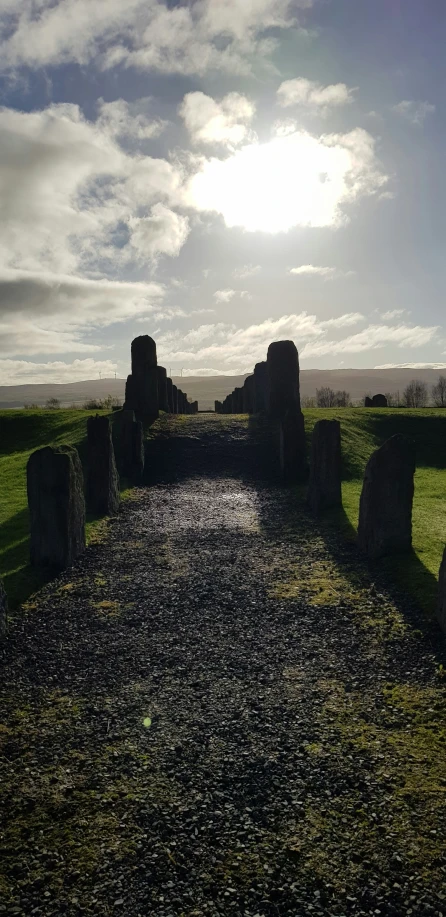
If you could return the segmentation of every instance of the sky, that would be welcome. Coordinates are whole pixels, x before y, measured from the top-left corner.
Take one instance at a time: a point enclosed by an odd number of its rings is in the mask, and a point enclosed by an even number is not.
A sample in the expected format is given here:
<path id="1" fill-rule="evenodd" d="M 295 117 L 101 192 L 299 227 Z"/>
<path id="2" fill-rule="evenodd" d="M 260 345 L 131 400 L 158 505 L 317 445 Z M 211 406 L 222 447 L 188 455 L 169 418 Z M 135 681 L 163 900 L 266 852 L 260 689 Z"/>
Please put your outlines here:
<path id="1" fill-rule="evenodd" d="M 139 334 L 150 334 L 157 341 L 158 359 L 172 374 L 207 375 L 249 373 L 273 340 L 294 339 L 303 369 L 429 365 L 446 369 L 445 270 L 446 219 L 445 0 L 145 0 L 0 0 L 0 384 L 63 382 L 126 374 L 130 371 L 130 341 Z"/>

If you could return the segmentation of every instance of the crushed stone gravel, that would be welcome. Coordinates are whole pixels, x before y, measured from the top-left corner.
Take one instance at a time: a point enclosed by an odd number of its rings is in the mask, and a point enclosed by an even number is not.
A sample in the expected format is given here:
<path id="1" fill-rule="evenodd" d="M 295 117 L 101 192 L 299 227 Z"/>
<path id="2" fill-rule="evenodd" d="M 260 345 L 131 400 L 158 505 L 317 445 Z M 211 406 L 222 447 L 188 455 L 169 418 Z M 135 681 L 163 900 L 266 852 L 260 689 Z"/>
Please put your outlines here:
<path id="1" fill-rule="evenodd" d="M 267 428 L 246 419 L 200 415 L 162 420 L 152 429 L 147 452 L 148 480 L 109 522 L 106 540 L 89 548 L 74 566 L 32 598 L 14 620 L 2 652 L 0 677 L 1 825 L 0 914 L 45 917 L 82 914 L 133 917 L 325 915 L 446 916 L 445 798 L 446 722 L 445 683 L 439 676 L 439 633 L 363 564 L 353 547 L 310 518 L 299 495 L 281 487 L 270 471 L 274 460 Z"/>

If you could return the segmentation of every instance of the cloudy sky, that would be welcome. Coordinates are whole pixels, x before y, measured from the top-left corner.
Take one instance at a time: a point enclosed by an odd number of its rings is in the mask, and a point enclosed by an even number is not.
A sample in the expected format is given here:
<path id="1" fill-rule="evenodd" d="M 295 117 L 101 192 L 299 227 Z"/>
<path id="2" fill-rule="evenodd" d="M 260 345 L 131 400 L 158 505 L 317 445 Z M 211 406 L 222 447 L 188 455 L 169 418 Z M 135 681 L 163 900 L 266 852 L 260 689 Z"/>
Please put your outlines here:
<path id="1" fill-rule="evenodd" d="M 83 379 L 129 372 L 130 340 L 146 332 L 157 340 L 159 361 L 174 373 L 204 374 L 249 372 L 273 339 L 293 338 L 304 368 L 364 367 L 409 364 L 446 366 L 445 275 L 446 212 L 445 153 L 446 7 L 441 0 L 121 0 L 0 0 L 0 384 Z"/>

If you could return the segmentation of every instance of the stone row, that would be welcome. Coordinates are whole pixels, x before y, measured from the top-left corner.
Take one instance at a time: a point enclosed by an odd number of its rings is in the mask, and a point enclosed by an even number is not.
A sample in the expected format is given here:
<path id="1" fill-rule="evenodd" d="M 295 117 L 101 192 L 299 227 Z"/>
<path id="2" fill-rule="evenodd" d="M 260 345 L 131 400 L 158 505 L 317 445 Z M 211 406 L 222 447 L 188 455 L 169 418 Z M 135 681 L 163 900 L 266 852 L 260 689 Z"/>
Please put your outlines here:
<path id="1" fill-rule="evenodd" d="M 136 419 L 147 426 L 153 423 L 159 416 L 160 411 L 172 414 L 193 414 L 198 412 L 198 402 L 189 403 L 186 393 L 174 385 L 165 368 L 157 364 L 156 342 L 149 335 L 142 335 L 133 340 L 131 346 L 131 374 L 127 377 L 124 409 L 134 411 Z"/>

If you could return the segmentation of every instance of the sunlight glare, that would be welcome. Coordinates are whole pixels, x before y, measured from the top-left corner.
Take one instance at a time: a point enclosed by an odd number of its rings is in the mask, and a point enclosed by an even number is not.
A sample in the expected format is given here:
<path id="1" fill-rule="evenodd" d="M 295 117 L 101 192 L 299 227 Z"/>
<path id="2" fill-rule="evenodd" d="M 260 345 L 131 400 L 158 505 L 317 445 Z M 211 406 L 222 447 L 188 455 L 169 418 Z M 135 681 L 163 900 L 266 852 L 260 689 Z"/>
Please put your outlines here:
<path id="1" fill-rule="evenodd" d="M 203 160 L 201 170 L 192 178 L 189 188 L 190 199 L 194 207 L 203 211 L 215 211 L 222 214 L 228 227 L 240 226 L 249 231 L 261 231 L 271 233 L 286 231 L 295 226 L 321 227 L 338 225 L 346 220 L 339 208 L 340 202 L 350 197 L 349 174 L 355 170 L 354 151 L 339 143 L 327 143 L 302 131 L 294 131 L 286 135 L 277 136 L 266 144 L 250 144 L 235 152 L 226 160 L 214 158 Z"/>

